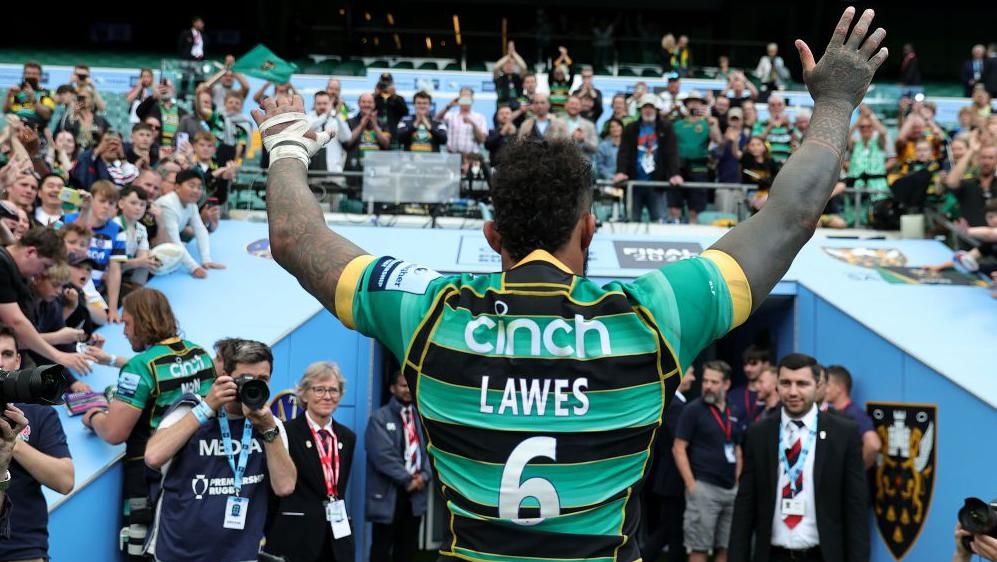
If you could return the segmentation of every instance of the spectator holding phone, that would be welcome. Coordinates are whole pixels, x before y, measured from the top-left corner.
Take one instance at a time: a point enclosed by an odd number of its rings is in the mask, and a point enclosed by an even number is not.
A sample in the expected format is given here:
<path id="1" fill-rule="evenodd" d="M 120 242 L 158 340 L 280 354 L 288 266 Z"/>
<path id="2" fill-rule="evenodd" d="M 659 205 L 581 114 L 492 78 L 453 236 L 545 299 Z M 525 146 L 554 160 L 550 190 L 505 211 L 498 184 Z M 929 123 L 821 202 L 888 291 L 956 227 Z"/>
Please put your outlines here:
<path id="1" fill-rule="evenodd" d="M 137 123 L 132 127 L 131 134 L 131 142 L 124 144 L 125 153 L 127 161 L 133 164 L 141 170 L 147 169 L 157 165 L 160 157 L 159 152 L 159 147 L 154 144 L 156 135 L 151 125 L 144 123 Z"/>
<path id="2" fill-rule="evenodd" d="M 90 190 L 92 185 L 99 180 L 106 180 L 120 186 L 128 184 L 138 176 L 139 170 L 135 165 L 128 162 L 120 135 L 115 132 L 111 131 L 102 137 L 99 144 L 93 149 L 82 152 L 70 175 L 70 181 L 74 186 L 84 190 Z"/>
<path id="3" fill-rule="evenodd" d="M 126 95 L 126 100 L 129 104 L 130 109 L 129 114 L 129 122 L 133 124 L 141 122 L 137 114 L 137 109 L 143 100 L 153 96 L 153 92 L 154 76 L 151 68 L 141 68 L 139 79 Z"/>
<path id="4" fill-rule="evenodd" d="M 106 131 L 110 129 L 110 123 L 102 116 L 97 114 L 94 93 L 88 90 L 77 90 L 75 103 L 70 112 L 64 117 L 60 128 L 72 133 L 78 146 L 85 149 L 96 146 Z"/>
<path id="5" fill-rule="evenodd" d="M 150 117 L 155 119 L 160 125 L 158 144 L 165 147 L 174 147 L 174 138 L 178 131 L 181 119 L 188 113 L 176 104 L 176 89 L 169 80 L 164 78 L 153 91 L 153 96 L 145 99 L 136 109 L 136 115 L 145 123 Z"/>

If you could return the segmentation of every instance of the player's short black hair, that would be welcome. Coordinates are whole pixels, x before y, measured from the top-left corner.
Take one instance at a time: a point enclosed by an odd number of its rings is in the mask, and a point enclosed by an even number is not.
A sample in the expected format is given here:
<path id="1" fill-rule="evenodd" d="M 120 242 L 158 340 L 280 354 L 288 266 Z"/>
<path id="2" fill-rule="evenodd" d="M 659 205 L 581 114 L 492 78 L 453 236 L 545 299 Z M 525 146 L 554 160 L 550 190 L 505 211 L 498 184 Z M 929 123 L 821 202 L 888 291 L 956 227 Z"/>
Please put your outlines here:
<path id="1" fill-rule="evenodd" d="M 553 253 L 566 244 L 582 214 L 589 211 L 592 200 L 591 165 L 574 143 L 567 140 L 550 140 L 520 139 L 504 147 L 501 154 L 501 162 L 492 177 L 491 191 L 496 227 L 502 238 L 502 245 L 513 260 L 519 261 L 535 250 L 540 249 Z"/>

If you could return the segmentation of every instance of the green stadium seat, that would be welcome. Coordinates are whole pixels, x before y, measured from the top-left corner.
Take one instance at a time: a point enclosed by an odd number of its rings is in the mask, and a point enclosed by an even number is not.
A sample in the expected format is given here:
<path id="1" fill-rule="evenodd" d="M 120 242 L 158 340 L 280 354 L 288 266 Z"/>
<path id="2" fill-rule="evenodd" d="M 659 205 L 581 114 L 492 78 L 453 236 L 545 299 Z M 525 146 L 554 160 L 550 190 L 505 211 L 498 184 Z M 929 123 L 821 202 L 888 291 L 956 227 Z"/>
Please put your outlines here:
<path id="1" fill-rule="evenodd" d="M 636 77 L 637 75 L 631 68 L 627 67 L 623 67 L 619 69 L 618 75 L 628 77 Z"/>
<path id="2" fill-rule="evenodd" d="M 595 69 L 594 70 L 594 74 L 597 75 L 602 75 L 611 76 L 612 72 L 609 68 L 605 67 L 600 67 Z"/>
<path id="3" fill-rule="evenodd" d="M 487 68 L 483 62 L 475 62 L 467 64 L 467 71 L 483 71 L 481 72 L 487 71 Z"/>
<path id="4" fill-rule="evenodd" d="M 418 67 L 419 70 L 426 70 L 435 71 L 439 70 L 438 63 L 431 61 L 422 62 Z"/>
<path id="5" fill-rule="evenodd" d="M 653 69 L 647 68 L 649 69 L 644 69 L 641 73 L 641 77 L 656 78 L 661 78 L 662 74 L 659 70 Z"/>
<path id="6" fill-rule="evenodd" d="M 390 68 L 389 63 L 385 60 L 378 59 L 372 62 L 368 67 L 373 68 Z"/>
<path id="7" fill-rule="evenodd" d="M 365 76 L 366 68 L 363 62 L 359 60 L 348 60 L 340 63 L 333 68 L 332 74 L 354 76 Z"/>
<path id="8" fill-rule="evenodd" d="M 451 62 L 446 65 L 443 70 L 448 71 L 458 71 L 462 70 L 461 66 L 459 63 L 455 62 Z"/>
<path id="9" fill-rule="evenodd" d="M 396 69 L 414 69 L 415 67 L 413 61 L 400 61 L 391 66 Z"/>

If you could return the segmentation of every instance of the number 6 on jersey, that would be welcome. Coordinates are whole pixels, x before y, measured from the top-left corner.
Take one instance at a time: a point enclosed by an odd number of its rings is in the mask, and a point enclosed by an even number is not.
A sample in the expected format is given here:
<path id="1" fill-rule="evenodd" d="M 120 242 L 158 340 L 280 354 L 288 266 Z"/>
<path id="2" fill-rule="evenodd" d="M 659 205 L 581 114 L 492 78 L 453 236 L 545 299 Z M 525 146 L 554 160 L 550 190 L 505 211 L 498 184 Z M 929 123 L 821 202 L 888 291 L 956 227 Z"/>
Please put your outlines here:
<path id="1" fill-rule="evenodd" d="M 550 517 L 556 517 L 561 513 L 558 495 L 552 483 L 546 479 L 535 477 L 520 483 L 523 471 L 530 460 L 541 457 L 556 461 L 556 439 L 552 437 L 533 437 L 522 442 L 510 454 L 502 474 L 499 502 L 499 516 L 520 525 L 529 526 L 535 525 Z M 535 498 L 539 504 L 540 518 L 519 518 L 519 509 L 523 501 L 528 498 Z"/>

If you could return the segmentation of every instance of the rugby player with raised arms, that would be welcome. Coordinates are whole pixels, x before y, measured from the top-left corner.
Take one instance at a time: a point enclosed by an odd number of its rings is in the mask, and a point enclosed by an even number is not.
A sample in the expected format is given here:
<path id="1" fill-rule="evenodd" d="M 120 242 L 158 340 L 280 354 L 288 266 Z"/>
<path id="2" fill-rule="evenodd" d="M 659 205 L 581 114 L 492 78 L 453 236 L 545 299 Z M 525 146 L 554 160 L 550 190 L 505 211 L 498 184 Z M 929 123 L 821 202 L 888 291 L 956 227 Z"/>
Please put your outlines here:
<path id="1" fill-rule="evenodd" d="M 819 63 L 803 41 L 796 42 L 815 107 L 807 136 L 775 180 L 767 205 L 699 256 L 665 266 L 628 283 L 614 282 L 601 287 L 584 277 L 587 252 L 595 232 L 589 161 L 569 142 L 525 140 L 506 147 L 491 186 L 495 220 L 484 223 L 485 238 L 502 259 L 502 272 L 486 275 L 444 275 L 392 257 L 373 257 L 329 228 L 305 178 L 309 159 L 329 138 L 326 133 L 309 131 L 301 99 L 265 99 L 254 115 L 272 159 L 266 189 L 272 257 L 346 325 L 380 341 L 397 357 L 414 393 L 449 518 L 441 558 L 489 561 L 593 560 L 630 562 L 641 559 L 635 536 L 639 510 L 638 499 L 655 434 L 681 374 L 705 346 L 744 321 L 759 306 L 812 235 L 838 176 L 852 114 L 886 56 L 883 28 L 870 32 L 874 12 L 866 10 L 852 29 L 855 9 L 846 8 Z"/>

